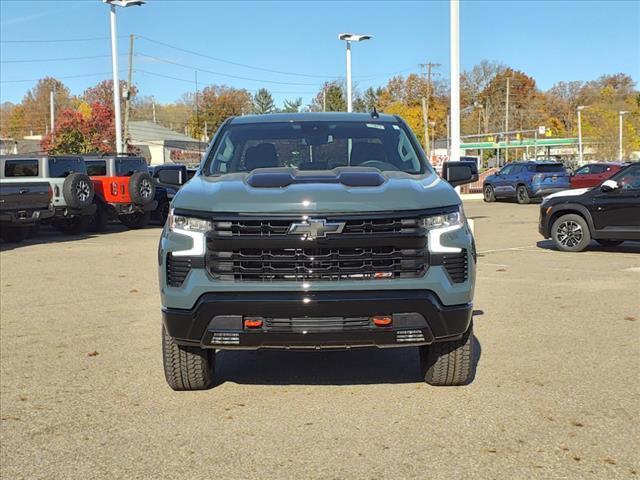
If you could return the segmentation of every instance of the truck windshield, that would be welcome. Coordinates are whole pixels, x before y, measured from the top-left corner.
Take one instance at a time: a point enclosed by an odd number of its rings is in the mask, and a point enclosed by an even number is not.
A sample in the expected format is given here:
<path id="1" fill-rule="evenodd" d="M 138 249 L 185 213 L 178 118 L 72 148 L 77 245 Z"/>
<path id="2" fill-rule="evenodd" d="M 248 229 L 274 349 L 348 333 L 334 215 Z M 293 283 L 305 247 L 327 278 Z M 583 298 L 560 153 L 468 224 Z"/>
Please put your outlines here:
<path id="1" fill-rule="evenodd" d="M 148 172 L 148 167 L 146 161 L 142 158 L 115 158 L 116 176 L 130 176 L 137 172 Z"/>
<path id="2" fill-rule="evenodd" d="M 346 122 L 303 122 L 265 123 L 231 125 L 226 128 L 214 151 L 209 156 L 204 171 L 212 175 L 239 172 L 248 172 L 258 168 L 289 167 L 305 170 L 326 170 L 338 167 L 373 167 L 383 171 L 400 171 L 412 174 L 431 172 L 431 167 L 422 161 L 403 125 L 381 122 L 374 123 Z"/>
<path id="3" fill-rule="evenodd" d="M 80 158 L 49 158 L 49 177 L 54 178 L 65 178 L 72 173 L 87 173 L 85 162 Z"/>

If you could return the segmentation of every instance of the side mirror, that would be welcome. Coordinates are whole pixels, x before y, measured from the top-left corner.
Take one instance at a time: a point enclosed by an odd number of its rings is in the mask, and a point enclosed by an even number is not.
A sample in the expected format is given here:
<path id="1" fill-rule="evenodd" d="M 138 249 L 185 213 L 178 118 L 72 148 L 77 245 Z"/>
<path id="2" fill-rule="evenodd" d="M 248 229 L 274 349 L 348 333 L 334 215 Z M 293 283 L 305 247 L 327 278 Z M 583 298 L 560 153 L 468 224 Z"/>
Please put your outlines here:
<path id="1" fill-rule="evenodd" d="M 606 180 L 601 184 L 600 189 L 603 192 L 610 192 L 618 189 L 619 187 L 618 183 L 616 181 L 612 180 Z"/>
<path id="2" fill-rule="evenodd" d="M 161 170 L 158 174 L 158 181 L 161 183 L 177 186 L 181 186 L 184 182 L 181 170 L 167 169 L 165 170 Z"/>
<path id="3" fill-rule="evenodd" d="M 474 182 L 478 180 L 478 169 L 476 161 L 449 161 L 447 162 L 443 162 L 442 169 L 442 177 L 446 180 L 453 186 L 457 186 Z"/>

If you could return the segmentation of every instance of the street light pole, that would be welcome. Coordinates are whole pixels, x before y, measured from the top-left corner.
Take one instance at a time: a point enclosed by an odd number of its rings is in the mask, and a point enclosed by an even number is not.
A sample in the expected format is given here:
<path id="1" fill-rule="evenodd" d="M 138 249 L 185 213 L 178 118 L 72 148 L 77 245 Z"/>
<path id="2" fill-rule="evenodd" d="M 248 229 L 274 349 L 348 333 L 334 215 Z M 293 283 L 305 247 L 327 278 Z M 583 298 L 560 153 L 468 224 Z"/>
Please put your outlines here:
<path id="1" fill-rule="evenodd" d="M 460 80 L 459 21 L 459 0 L 450 0 L 450 65 L 451 87 L 450 105 L 451 119 L 451 150 L 449 158 L 450 161 L 460 161 Z"/>
<path id="2" fill-rule="evenodd" d="M 116 6 L 113 4 L 110 5 L 110 20 L 111 40 L 112 60 L 113 82 L 113 91 L 116 139 L 116 153 L 122 153 L 123 149 L 122 140 L 121 117 L 120 100 L 119 75 L 118 65 L 117 40 L 116 13 Z"/>
<path id="3" fill-rule="evenodd" d="M 353 41 L 358 42 L 371 39 L 372 35 L 363 35 L 347 33 L 338 34 L 338 39 L 346 41 L 346 64 L 347 110 L 348 112 L 352 112 L 352 85 L 351 62 L 351 42 Z"/>
<path id="4" fill-rule="evenodd" d="M 588 107 L 582 105 L 577 107 L 578 127 L 578 136 L 579 158 L 579 166 L 582 166 L 584 162 L 583 153 L 582 131 L 581 122 L 581 111 Z"/>
<path id="5" fill-rule="evenodd" d="M 120 106 L 120 92 L 118 62 L 117 35 L 116 18 L 116 5 L 125 8 L 129 6 L 139 6 L 145 3 L 143 0 L 104 0 L 102 1 L 110 6 L 110 25 L 111 41 L 112 61 L 113 83 L 114 112 L 116 144 L 116 153 L 121 154 L 124 149 L 122 138 L 121 107 Z"/>
<path id="6" fill-rule="evenodd" d="M 630 113 L 627 111 L 619 111 L 619 153 L 618 157 L 619 161 L 622 161 L 624 157 L 623 148 L 623 117 L 624 115 Z"/>

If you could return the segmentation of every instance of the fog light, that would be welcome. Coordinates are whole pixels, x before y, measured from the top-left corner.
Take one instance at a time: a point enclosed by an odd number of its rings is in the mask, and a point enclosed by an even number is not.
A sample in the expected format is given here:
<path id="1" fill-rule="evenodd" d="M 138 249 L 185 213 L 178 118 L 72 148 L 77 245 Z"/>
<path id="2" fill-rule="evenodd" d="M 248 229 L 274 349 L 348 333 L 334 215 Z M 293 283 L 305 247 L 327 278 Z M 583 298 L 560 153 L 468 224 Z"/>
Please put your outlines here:
<path id="1" fill-rule="evenodd" d="M 391 272 L 375 272 L 374 275 L 374 279 L 382 279 L 391 278 L 393 277 L 393 273 Z"/>
<path id="2" fill-rule="evenodd" d="M 375 317 L 371 317 L 371 319 L 375 325 L 379 327 L 390 326 L 392 323 L 392 317 L 390 316 L 373 316 Z"/>
<path id="3" fill-rule="evenodd" d="M 245 318 L 244 321 L 244 327 L 253 329 L 254 328 L 261 328 L 263 325 L 263 320 L 260 318 Z"/>

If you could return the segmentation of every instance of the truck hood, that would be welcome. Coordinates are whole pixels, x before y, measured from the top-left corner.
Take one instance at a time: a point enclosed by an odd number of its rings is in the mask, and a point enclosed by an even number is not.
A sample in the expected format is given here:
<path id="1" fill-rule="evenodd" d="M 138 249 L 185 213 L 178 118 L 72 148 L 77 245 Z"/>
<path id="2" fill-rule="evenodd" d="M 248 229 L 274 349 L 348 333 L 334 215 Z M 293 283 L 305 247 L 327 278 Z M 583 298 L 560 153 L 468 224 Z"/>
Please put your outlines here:
<path id="1" fill-rule="evenodd" d="M 545 199 L 549 199 L 561 197 L 571 197 L 580 196 L 592 189 L 588 188 L 581 188 L 579 189 L 573 189 L 563 190 L 559 192 L 553 193 L 549 195 L 544 197 Z"/>
<path id="2" fill-rule="evenodd" d="M 199 175 L 190 180 L 176 195 L 172 204 L 173 208 L 198 211 L 234 213 L 256 213 L 365 212 L 415 210 L 442 207 L 461 204 L 460 197 L 450 185 L 435 174 L 428 174 L 420 176 L 410 175 L 403 172 L 383 172 L 384 182 L 378 186 L 364 186 L 352 187 L 337 183 L 306 183 L 294 184 L 280 188 L 251 187 L 247 182 L 248 173 L 234 173 L 216 177 Z"/>

